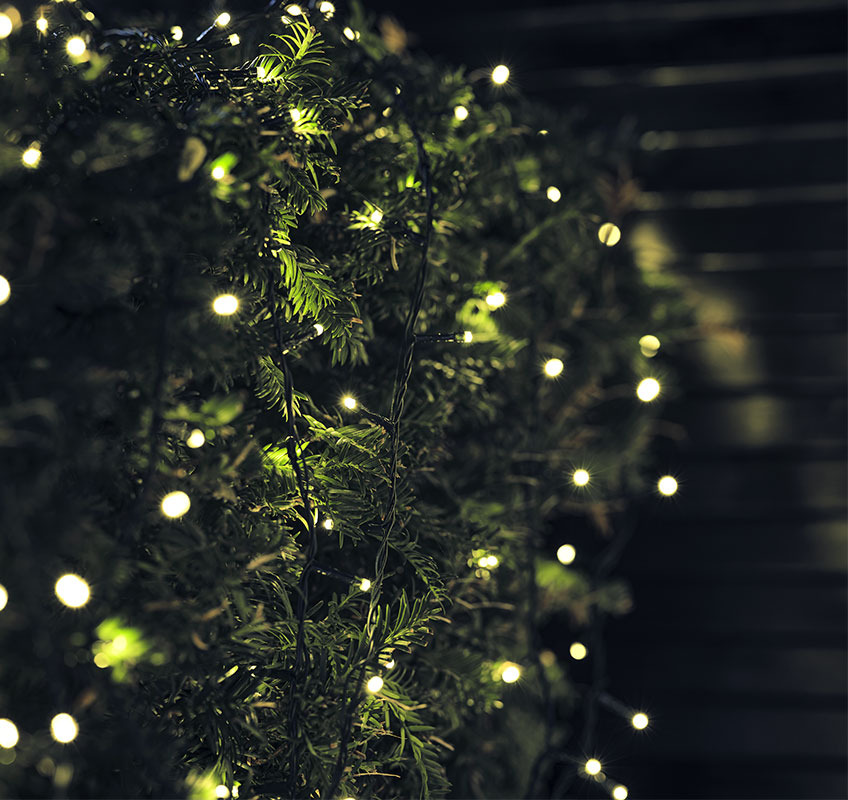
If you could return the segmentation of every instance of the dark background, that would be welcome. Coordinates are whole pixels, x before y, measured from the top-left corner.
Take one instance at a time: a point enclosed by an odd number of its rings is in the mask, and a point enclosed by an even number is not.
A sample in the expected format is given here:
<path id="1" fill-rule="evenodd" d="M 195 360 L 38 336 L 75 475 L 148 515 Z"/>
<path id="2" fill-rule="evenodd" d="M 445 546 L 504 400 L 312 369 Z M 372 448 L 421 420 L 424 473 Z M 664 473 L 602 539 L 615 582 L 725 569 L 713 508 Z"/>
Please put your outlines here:
<path id="1" fill-rule="evenodd" d="M 652 729 L 636 736 L 614 719 L 604 726 L 611 776 L 628 785 L 634 798 L 846 798 L 846 232 L 846 5 L 843 0 L 683 0 L 615 2 L 407 2 L 400 4 L 368 0 L 367 8 L 393 13 L 418 39 L 418 47 L 475 70 L 506 62 L 520 91 L 568 110 L 580 107 L 595 127 L 632 126 L 639 146 L 633 169 L 644 191 L 639 208 L 621 227 L 638 260 L 679 274 L 700 297 L 700 319 L 712 327 L 703 340 L 684 347 L 679 399 L 668 410 L 687 430 L 669 467 L 680 475 L 680 494 L 646 513 L 618 571 L 632 579 L 636 610 L 609 629 L 610 687 L 618 697 L 652 712 Z M 592 791 L 578 782 L 571 792 Z"/>

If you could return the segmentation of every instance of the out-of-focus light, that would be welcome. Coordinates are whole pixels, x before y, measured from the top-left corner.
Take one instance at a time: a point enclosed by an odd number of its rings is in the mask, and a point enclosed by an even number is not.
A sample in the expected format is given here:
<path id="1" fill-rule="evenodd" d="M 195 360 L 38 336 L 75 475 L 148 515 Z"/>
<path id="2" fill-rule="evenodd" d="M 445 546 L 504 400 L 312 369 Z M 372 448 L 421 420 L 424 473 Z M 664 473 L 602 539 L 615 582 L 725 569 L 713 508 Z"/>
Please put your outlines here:
<path id="1" fill-rule="evenodd" d="M 66 51 L 72 56 L 78 58 L 84 55 L 87 49 L 85 41 L 80 36 L 74 36 L 69 39 L 66 44 Z"/>
<path id="2" fill-rule="evenodd" d="M 557 203 L 561 198 L 561 191 L 557 187 L 553 186 L 549 186 L 546 192 L 547 198 L 552 202 Z"/>
<path id="3" fill-rule="evenodd" d="M 4 718 L 0 720 L 0 747 L 7 749 L 14 748 L 19 739 L 19 734 L 16 726 L 10 719 Z"/>
<path id="4" fill-rule="evenodd" d="M 342 398 L 341 402 L 344 407 L 349 410 L 354 410 L 357 406 L 357 402 L 355 398 L 350 395 L 347 395 Z"/>
<path id="5" fill-rule="evenodd" d="M 520 667 L 516 664 L 510 663 L 503 668 L 501 675 L 501 679 L 506 683 L 514 683 L 519 680 L 521 673 Z"/>
<path id="6" fill-rule="evenodd" d="M 454 114 L 455 118 L 459 121 L 463 121 L 468 118 L 469 114 L 468 110 L 465 106 L 459 105 L 454 108 Z"/>
<path id="7" fill-rule="evenodd" d="M 657 486 L 660 493 L 665 496 L 671 496 L 675 494 L 678 488 L 678 482 L 673 476 L 668 475 L 660 477 Z"/>
<path id="8" fill-rule="evenodd" d="M 78 726 L 76 721 L 70 714 L 64 713 L 60 713 L 53 717 L 51 721 L 51 733 L 54 739 L 61 743 L 70 743 L 77 737 L 78 731 Z"/>
<path id="9" fill-rule="evenodd" d="M 318 9 L 320 13 L 324 14 L 326 19 L 330 19 L 335 12 L 335 7 L 333 3 L 328 0 L 323 0 L 319 4 Z"/>
<path id="10" fill-rule="evenodd" d="M 8 593 L 5 587 L 0 583 L 0 611 L 2 611 L 6 606 L 8 602 Z"/>
<path id="11" fill-rule="evenodd" d="M 649 723 L 649 719 L 647 715 L 642 712 L 638 712 L 633 715 L 631 719 L 631 723 L 634 728 L 638 730 L 646 729 Z"/>
<path id="12" fill-rule="evenodd" d="M 11 286 L 8 280 L 4 276 L 0 275 L 0 305 L 4 304 L 9 300 L 11 293 Z"/>
<path id="13" fill-rule="evenodd" d="M 240 42 L 240 37 L 238 33 L 233 33 L 227 38 L 231 46 L 237 46 Z"/>
<path id="14" fill-rule="evenodd" d="M 379 676 L 372 676 L 368 681 L 366 685 L 367 690 L 371 693 L 376 693 L 380 691 L 383 687 L 384 683 L 383 679 Z"/>
<path id="15" fill-rule="evenodd" d="M 491 78 L 494 83 L 498 85 L 502 85 L 506 83 L 510 75 L 510 69 L 505 65 L 502 64 L 495 67 L 492 71 Z"/>
<path id="16" fill-rule="evenodd" d="M 564 364 L 562 360 L 558 358 L 551 358 L 544 365 L 544 369 L 545 375 L 552 378 L 560 375 L 564 368 Z"/>
<path id="17" fill-rule="evenodd" d="M 375 209 L 370 215 L 369 219 L 373 224 L 378 224 L 382 221 L 383 217 L 383 213 L 380 209 Z"/>
<path id="18" fill-rule="evenodd" d="M 573 474 L 572 479 L 575 485 L 580 486 L 584 486 L 588 484 L 590 480 L 590 475 L 588 471 L 584 469 L 577 469 Z"/>
<path id="19" fill-rule="evenodd" d="M 390 660 L 386 662 L 385 667 L 388 671 L 389 670 L 393 669 L 396 665 L 396 661 L 393 659 L 388 659 Z"/>
<path id="20" fill-rule="evenodd" d="M 649 402 L 657 398 L 660 393 L 661 388 L 659 382 L 654 378 L 644 378 L 638 385 L 636 391 L 637 397 L 644 402 Z"/>
<path id="21" fill-rule="evenodd" d="M 170 30 L 171 36 L 174 41 L 182 41 L 184 34 L 183 29 L 179 26 L 173 26 Z"/>
<path id="22" fill-rule="evenodd" d="M 206 438 L 202 430 L 198 429 L 193 429 L 185 442 L 189 448 L 195 449 L 199 448 L 205 444 Z"/>
<path id="23" fill-rule="evenodd" d="M 499 308 L 504 305 L 506 301 L 506 297 L 504 293 L 500 291 L 489 293 L 485 299 L 488 306 L 493 309 Z"/>
<path id="24" fill-rule="evenodd" d="M 219 800 L 227 800 L 230 796 L 230 789 L 225 785 L 221 784 L 215 787 L 215 797 Z"/>
<path id="25" fill-rule="evenodd" d="M 612 793 L 612 797 L 616 800 L 627 800 L 628 795 L 628 791 L 626 787 L 622 785 L 618 785 L 613 788 Z"/>
<path id="26" fill-rule="evenodd" d="M 239 308 L 239 302 L 238 298 L 231 294 L 222 294 L 215 298 L 213 302 L 213 309 L 218 315 L 227 316 L 234 314 Z"/>
<path id="27" fill-rule="evenodd" d="M 473 340 L 473 335 L 472 331 L 465 330 L 463 336 L 463 341 L 466 343 L 471 343 Z"/>
<path id="28" fill-rule="evenodd" d="M 55 585 L 55 592 L 60 601 L 65 605 L 72 608 L 78 608 L 84 606 L 88 601 L 90 597 L 90 588 L 88 583 L 82 578 L 75 574 L 70 573 L 62 576 L 58 579 Z"/>
<path id="29" fill-rule="evenodd" d="M 324 328 L 322 324 L 317 323 L 313 326 L 315 331 L 316 335 L 320 335 L 324 333 Z"/>
<path id="30" fill-rule="evenodd" d="M 322 523 L 322 527 L 326 530 L 332 530 L 334 527 L 334 522 L 332 518 L 325 518 Z"/>
<path id="31" fill-rule="evenodd" d="M 36 168 L 40 162 L 42 155 L 40 148 L 35 146 L 31 146 L 26 150 L 24 151 L 21 157 L 22 163 L 29 168 Z"/>
<path id="32" fill-rule="evenodd" d="M 214 180 L 219 181 L 223 179 L 226 175 L 226 171 L 224 167 L 220 165 L 216 165 L 211 171 L 211 176 Z"/>
<path id="33" fill-rule="evenodd" d="M 654 357 L 661 346 L 660 340 L 655 335 L 644 335 L 639 339 L 639 343 L 642 354 L 647 357 Z"/>
<path id="34" fill-rule="evenodd" d="M 576 549 L 570 544 L 562 544 L 557 551 L 557 560 L 564 565 L 572 564 L 576 557 Z"/>
<path id="35" fill-rule="evenodd" d="M 48 30 L 49 25 L 48 21 L 44 16 L 40 16 L 36 21 L 35 25 L 38 31 L 43 34 Z"/>
<path id="36" fill-rule="evenodd" d="M 585 659 L 587 655 L 587 648 L 580 642 L 573 642 L 569 649 L 570 656 L 577 661 Z"/>
<path id="37" fill-rule="evenodd" d="M 11 34 L 14 27 L 11 17 L 7 13 L 0 12 L 0 39 L 3 39 L 7 37 Z"/>
<path id="38" fill-rule="evenodd" d="M 618 243 L 621 238 L 621 231 L 615 224 L 608 222 L 601 225 L 598 231 L 598 239 L 604 244 L 611 247 Z"/>
<path id="39" fill-rule="evenodd" d="M 360 590 L 366 592 L 370 590 L 372 583 L 370 579 L 364 578 L 360 581 L 359 586 Z"/>
<path id="40" fill-rule="evenodd" d="M 592 758 L 592 759 L 587 760 L 584 766 L 585 772 L 590 775 L 595 775 L 599 774 L 602 768 L 601 762 L 597 759 Z"/>
<path id="41" fill-rule="evenodd" d="M 166 495 L 161 502 L 161 510 L 164 515 L 170 518 L 178 518 L 187 513 L 190 508 L 190 498 L 185 492 L 179 491 L 175 491 Z"/>
<path id="42" fill-rule="evenodd" d="M 296 4 L 290 4 L 285 7 L 285 11 L 292 16 L 299 16 L 303 14 L 303 12 L 300 6 Z"/>
<path id="43" fill-rule="evenodd" d="M 288 111 L 294 124 L 295 123 L 299 122 L 302 117 L 302 113 L 297 108 L 293 108 Z"/>
<path id="44" fill-rule="evenodd" d="M 353 41 L 359 38 L 358 33 L 349 27 L 345 27 L 342 32 L 343 34 L 348 40 Z"/>
<path id="45" fill-rule="evenodd" d="M 231 19 L 231 15 L 227 12 L 222 12 L 215 20 L 215 24 L 219 27 L 224 27 L 230 23 Z"/>

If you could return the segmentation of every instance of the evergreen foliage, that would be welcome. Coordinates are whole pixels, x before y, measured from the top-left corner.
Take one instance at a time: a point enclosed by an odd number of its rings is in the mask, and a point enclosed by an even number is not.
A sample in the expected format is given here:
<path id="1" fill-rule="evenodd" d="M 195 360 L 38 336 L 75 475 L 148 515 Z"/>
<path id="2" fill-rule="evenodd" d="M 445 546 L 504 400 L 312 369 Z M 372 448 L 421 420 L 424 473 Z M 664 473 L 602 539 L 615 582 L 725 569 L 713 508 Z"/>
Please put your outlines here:
<path id="1" fill-rule="evenodd" d="M 645 332 L 671 342 L 690 324 L 677 290 L 635 269 L 623 248 L 604 247 L 597 228 L 625 210 L 598 187 L 615 154 L 599 160 L 567 120 L 392 44 L 356 9 L 343 22 L 314 11 L 282 21 L 279 10 L 187 31 L 181 41 L 150 25 L 106 30 L 77 3 L 50 6 L 46 33 L 29 16 L 0 45 L 3 138 L 0 142 L 0 273 L 10 281 L 11 297 L 0 309 L 0 580 L 10 599 L 0 614 L 0 717 L 15 721 L 21 740 L 0 754 L 0 793 L 10 796 L 213 797 L 220 783 L 244 797 L 407 797 L 536 795 L 567 759 L 579 695 L 566 667 L 540 652 L 539 628 L 551 618 L 580 627 L 630 608 L 626 585 L 611 576 L 623 512 L 657 480 L 649 452 L 659 406 L 635 399 L 634 384 L 656 370 L 637 344 Z M 587 517 L 609 543 L 593 569 L 556 563 L 544 537 L 566 515 Z M 80 608 L 65 608 L 54 593 L 56 578 L 70 571 L 91 584 L 91 599 Z M 50 719 L 62 711 L 75 716 L 80 735 L 66 746 L 50 740 Z M 176 490 L 191 498 L 188 513 L 169 519 L 159 503 Z M 239 299 L 235 314 L 215 314 L 212 301 L 223 293 Z M 564 361 L 563 375 L 549 380 L 541 367 L 551 357 Z M 586 466 L 593 476 L 588 487 L 573 486 L 572 470 Z M 507 661 L 522 665 L 520 682 L 500 680 Z M 76 34 L 88 45 L 82 56 L 70 56 L 65 45 Z M 41 154 L 32 167 L 21 161 L 31 145 Z M 499 309 L 485 301 L 496 290 L 507 297 Z M 548 182 L 563 192 L 556 204 L 545 196 Z M 384 680 L 376 694 L 365 688 L 374 675 Z"/>

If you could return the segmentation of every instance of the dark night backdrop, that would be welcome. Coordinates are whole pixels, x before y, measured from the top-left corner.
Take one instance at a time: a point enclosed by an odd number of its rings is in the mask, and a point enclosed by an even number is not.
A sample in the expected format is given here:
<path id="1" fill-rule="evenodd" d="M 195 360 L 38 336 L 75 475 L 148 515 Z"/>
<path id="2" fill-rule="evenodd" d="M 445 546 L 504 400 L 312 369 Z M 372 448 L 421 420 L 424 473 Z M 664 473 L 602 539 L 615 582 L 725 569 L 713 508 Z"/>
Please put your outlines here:
<path id="1" fill-rule="evenodd" d="M 589 127 L 631 126 L 638 148 L 633 173 L 644 190 L 640 209 L 625 220 L 623 235 L 642 263 L 670 269 L 700 293 L 702 318 L 716 333 L 690 347 L 681 369 L 680 399 L 669 409 L 670 420 L 684 424 L 687 436 L 669 449 L 668 467 L 682 478 L 676 502 L 648 509 L 618 571 L 633 581 L 636 609 L 609 629 L 609 684 L 615 694 L 650 711 L 655 724 L 639 738 L 608 719 L 604 736 L 615 756 L 615 775 L 639 798 L 846 798 L 846 368 L 846 8 L 843 0 L 659 0 L 508 3 L 474 0 L 457 3 L 367 1 L 368 9 L 394 14 L 417 38 L 417 47 L 473 69 L 507 63 L 520 90 L 567 110 L 581 108 Z M 106 19 L 121 6 L 162 6 L 152 3 L 94 3 Z M 551 631 L 548 645 L 564 653 L 569 643 Z M 176 3 L 195 15 L 197 4 Z"/>

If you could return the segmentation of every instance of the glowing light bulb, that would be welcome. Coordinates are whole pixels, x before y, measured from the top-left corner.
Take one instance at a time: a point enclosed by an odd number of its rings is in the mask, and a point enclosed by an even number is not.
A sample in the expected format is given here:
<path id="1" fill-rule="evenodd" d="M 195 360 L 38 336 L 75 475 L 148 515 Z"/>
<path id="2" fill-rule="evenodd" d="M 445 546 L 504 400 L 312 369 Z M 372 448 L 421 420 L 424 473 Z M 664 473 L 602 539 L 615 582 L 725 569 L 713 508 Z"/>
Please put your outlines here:
<path id="1" fill-rule="evenodd" d="M 675 494 L 678 488 L 678 482 L 673 476 L 668 475 L 660 477 L 657 486 L 660 493 L 665 496 L 671 496 Z"/>
<path id="2" fill-rule="evenodd" d="M 178 518 L 187 513 L 190 508 L 190 498 L 185 492 L 179 491 L 175 491 L 166 495 L 161 502 L 161 510 L 164 515 L 170 518 Z"/>
<path id="3" fill-rule="evenodd" d="M 470 331 L 465 331 L 463 335 L 463 341 L 466 343 L 471 343 L 473 340 L 473 333 Z"/>
<path id="4" fill-rule="evenodd" d="M 367 690 L 371 693 L 376 693 L 380 691 L 383 687 L 384 683 L 383 679 L 379 676 L 372 676 L 368 681 L 366 685 Z"/>
<path id="5" fill-rule="evenodd" d="M 0 747 L 7 749 L 14 748 L 19 739 L 19 734 L 16 726 L 10 719 L 4 718 L 0 720 Z"/>
<path id="6" fill-rule="evenodd" d="M 602 766 L 599 760 L 593 758 L 588 760 L 587 760 L 584 766 L 585 772 L 590 775 L 596 775 L 601 772 Z"/>
<path id="7" fill-rule="evenodd" d="M 585 659 L 587 655 L 587 648 L 580 642 L 573 642 L 569 649 L 570 656 L 577 661 Z"/>
<path id="8" fill-rule="evenodd" d="M 187 439 L 185 444 L 190 448 L 195 449 L 199 448 L 205 444 L 206 440 L 205 436 L 202 430 L 198 429 L 193 429 Z"/>
<path id="9" fill-rule="evenodd" d="M 215 797 L 219 800 L 226 800 L 230 797 L 230 793 L 229 788 L 225 785 L 222 784 L 215 787 Z"/>
<path id="10" fill-rule="evenodd" d="M 634 728 L 638 730 L 642 730 L 646 728 L 649 723 L 649 719 L 647 715 L 643 712 L 639 712 L 634 714 L 631 720 L 631 723 Z"/>
<path id="11" fill-rule="evenodd" d="M 51 721 L 51 733 L 54 739 L 61 743 L 69 743 L 77 737 L 78 731 L 78 726 L 76 721 L 70 714 L 64 713 L 60 713 L 53 717 Z"/>
<path id="12" fill-rule="evenodd" d="M 219 181 L 223 179 L 226 175 L 226 171 L 224 167 L 220 165 L 218 165 L 213 168 L 211 172 L 211 176 L 214 180 Z"/>
<path id="13" fill-rule="evenodd" d="M 485 299 L 488 306 L 493 309 L 499 308 L 504 305 L 506 301 L 506 297 L 504 293 L 497 290 L 496 292 L 490 293 Z"/>
<path id="14" fill-rule="evenodd" d="M 322 527 L 327 530 L 332 530 L 334 527 L 334 522 L 332 518 L 327 518 L 322 522 Z"/>
<path id="15" fill-rule="evenodd" d="M 381 222 L 383 218 L 383 212 L 376 208 L 371 214 L 369 218 L 372 223 L 377 224 Z"/>
<path id="16" fill-rule="evenodd" d="M 0 305 L 4 304 L 9 300 L 11 293 L 11 287 L 9 282 L 4 276 L 0 275 Z"/>
<path id="17" fill-rule="evenodd" d="M 267 72 L 266 68 L 261 65 L 257 65 L 257 76 L 258 80 L 262 81 L 266 78 Z"/>
<path id="18" fill-rule="evenodd" d="M 11 17 L 5 13 L 0 12 L 0 39 L 4 39 L 10 35 L 14 26 Z"/>
<path id="19" fill-rule="evenodd" d="M 510 71 L 508 67 L 502 64 L 495 67 L 492 71 L 491 78 L 494 83 L 498 85 L 502 85 L 506 83 L 510 75 Z"/>
<path id="20" fill-rule="evenodd" d="M 590 475 L 588 471 L 584 469 L 577 469 L 573 474 L 572 479 L 575 485 L 580 486 L 584 486 L 588 484 L 590 480 Z"/>
<path id="21" fill-rule="evenodd" d="M 643 355 L 650 358 L 655 356 L 661 345 L 660 341 L 656 336 L 650 335 L 644 335 L 639 340 L 640 349 Z"/>
<path id="22" fill-rule="evenodd" d="M 233 295 L 227 294 L 217 296 L 213 302 L 213 309 L 218 315 L 227 316 L 234 314 L 239 308 L 239 300 Z"/>
<path id="23" fill-rule="evenodd" d="M 463 121 L 468 118 L 469 112 L 467 108 L 461 105 L 459 105 L 454 108 L 454 114 L 455 118 L 459 121 Z"/>
<path id="24" fill-rule="evenodd" d="M 557 203 L 561 198 L 561 192 L 557 187 L 553 186 L 548 186 L 546 194 L 548 199 L 552 202 Z"/>
<path id="25" fill-rule="evenodd" d="M 35 25 L 38 31 L 43 34 L 46 33 L 49 24 L 47 19 L 43 16 L 40 16 L 36 21 Z"/>
<path id="26" fill-rule="evenodd" d="M 347 395 L 342 398 L 341 402 L 343 406 L 349 410 L 354 410 L 357 406 L 357 402 L 355 398 L 349 395 Z"/>
<path id="27" fill-rule="evenodd" d="M 84 606 L 88 601 L 90 597 L 90 588 L 87 582 L 82 578 L 75 574 L 70 573 L 62 576 L 58 579 L 55 585 L 55 592 L 59 600 L 65 605 L 72 608 L 78 608 Z"/>
<path id="28" fill-rule="evenodd" d="M 231 46 L 237 46 L 240 42 L 240 37 L 238 33 L 233 33 L 227 38 Z"/>
<path id="29" fill-rule="evenodd" d="M 318 7 L 319 12 L 325 15 L 325 18 L 330 19 L 333 15 L 335 11 L 335 7 L 333 3 L 328 0 L 322 0 Z"/>
<path id="30" fill-rule="evenodd" d="M 390 660 L 386 662 L 385 667 L 388 671 L 389 670 L 393 669 L 396 665 L 396 661 L 393 659 L 388 659 Z"/>
<path id="31" fill-rule="evenodd" d="M 486 565 L 490 568 L 496 568 L 499 564 L 499 560 L 497 556 L 493 555 L 488 556 Z"/>
<path id="32" fill-rule="evenodd" d="M 224 27 L 230 23 L 231 19 L 231 15 L 227 12 L 223 12 L 216 18 L 214 24 L 220 27 Z"/>
<path id="33" fill-rule="evenodd" d="M 516 664 L 511 663 L 505 666 L 501 674 L 501 679 L 507 683 L 515 683 L 520 678 L 521 672 L 520 667 Z"/>
<path id="34" fill-rule="evenodd" d="M 660 393 L 660 383 L 654 378 L 644 378 L 638 385 L 636 391 L 637 397 L 644 402 L 649 402 L 654 400 Z"/>
<path id="35" fill-rule="evenodd" d="M 601 225 L 598 231 L 598 239 L 604 244 L 611 247 L 618 243 L 621 238 L 621 231 L 615 224 L 607 222 Z"/>
<path id="36" fill-rule="evenodd" d="M 622 785 L 616 785 L 612 791 L 612 797 L 616 800 L 627 800 L 628 795 L 628 791 L 626 787 Z"/>
<path id="37" fill-rule="evenodd" d="M 0 583 L 0 612 L 6 607 L 8 600 L 8 593 L 5 587 Z"/>
<path id="38" fill-rule="evenodd" d="M 291 108 L 293 109 L 288 110 L 292 120 L 295 123 L 299 122 L 302 117 L 302 113 L 296 108 Z"/>
<path id="39" fill-rule="evenodd" d="M 80 36 L 74 36 L 69 39 L 66 44 L 66 50 L 71 56 L 77 58 L 81 57 L 85 54 L 87 49 L 85 41 Z"/>
<path id="40" fill-rule="evenodd" d="M 364 578 L 360 581 L 359 586 L 360 590 L 366 592 L 370 590 L 372 583 L 368 578 Z"/>
<path id="41" fill-rule="evenodd" d="M 547 376 L 553 378 L 561 374 L 564 368 L 563 362 L 558 358 L 551 358 L 544 365 L 544 371 Z"/>
<path id="42" fill-rule="evenodd" d="M 300 6 L 296 4 L 291 4 L 285 7 L 285 11 L 292 16 L 298 16 L 302 14 L 302 10 Z"/>
<path id="43" fill-rule="evenodd" d="M 343 30 L 343 34 L 348 40 L 353 41 L 358 38 L 357 34 L 354 30 L 349 27 L 345 27 Z"/>
<path id="44" fill-rule="evenodd" d="M 184 33 L 182 28 L 179 26 L 173 26 L 170 30 L 171 36 L 174 41 L 182 41 Z"/>
<path id="45" fill-rule="evenodd" d="M 25 150 L 21 157 L 22 163 L 29 168 L 36 168 L 40 162 L 42 155 L 40 148 L 31 145 L 27 150 Z"/>
<path id="46" fill-rule="evenodd" d="M 557 560 L 561 563 L 565 565 L 571 564 L 576 559 L 576 550 L 571 544 L 564 544 L 559 547 L 557 551 Z"/>

